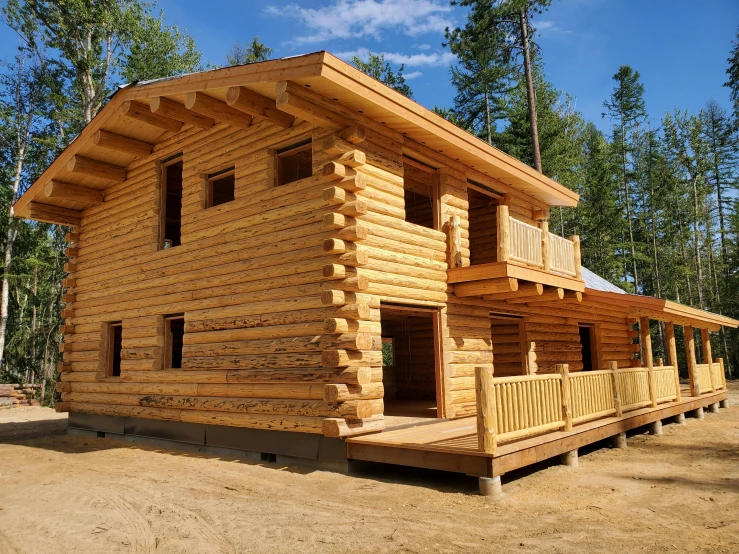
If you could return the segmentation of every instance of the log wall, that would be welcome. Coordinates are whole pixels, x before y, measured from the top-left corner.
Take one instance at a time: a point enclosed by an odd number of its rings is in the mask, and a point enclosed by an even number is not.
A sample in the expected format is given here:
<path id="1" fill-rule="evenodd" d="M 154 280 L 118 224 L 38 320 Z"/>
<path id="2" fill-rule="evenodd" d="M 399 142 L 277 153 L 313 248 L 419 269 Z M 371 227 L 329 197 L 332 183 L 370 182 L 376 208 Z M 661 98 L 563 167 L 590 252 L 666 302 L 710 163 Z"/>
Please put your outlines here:
<path id="1" fill-rule="evenodd" d="M 311 109 L 308 119 L 340 120 L 348 127 L 338 131 L 299 119 L 287 130 L 259 120 L 246 130 L 219 123 L 206 131 L 187 126 L 154 147 L 153 155 L 131 163 L 127 180 L 106 189 L 104 204 L 84 211 L 68 280 L 60 390 L 67 409 L 81 412 L 306 432 L 342 436 L 382 429 L 383 395 L 381 302 L 438 308 L 438 336 L 441 347 L 441 415 L 449 418 L 474 414 L 475 366 L 491 367 L 499 355 L 501 374 L 552 372 L 556 363 L 569 363 L 572 370 L 581 369 L 577 321 L 597 323 L 599 367 L 614 359 L 626 367 L 633 356 L 632 335 L 624 312 L 587 302 L 576 306 L 531 306 L 453 297 L 447 284 L 449 220 L 459 218 L 462 266 L 493 260 L 488 233 L 494 232 L 494 211 L 475 194 L 470 206 L 468 177 L 493 190 L 501 183 L 311 92 L 298 92 Z M 182 246 L 158 251 L 161 164 L 180 153 L 183 161 Z M 313 144 L 313 176 L 284 186 L 274 187 L 275 152 L 309 137 Z M 415 211 L 409 218 L 429 217 L 424 208 L 411 201 L 425 184 L 416 170 L 405 171 L 404 155 L 437 168 L 435 175 L 438 229 L 407 222 L 406 206 Z M 163 368 L 164 315 L 184 314 L 185 328 L 182 369 Z M 234 168 L 236 200 L 206 209 L 207 175 Z M 106 377 L 108 323 L 122 321 L 123 346 L 120 378 Z M 534 225 L 533 211 L 548 208 L 522 194 L 510 191 L 504 196 L 513 217 Z M 490 311 L 524 316 L 523 325 L 491 331 Z M 432 396 L 435 384 L 428 378 L 419 389 L 420 396 Z M 516 332 L 524 352 L 513 352 Z M 470 210 L 482 226 L 470 228 Z M 470 243 L 481 248 L 471 259 Z M 398 392 L 403 375 L 396 374 Z"/>

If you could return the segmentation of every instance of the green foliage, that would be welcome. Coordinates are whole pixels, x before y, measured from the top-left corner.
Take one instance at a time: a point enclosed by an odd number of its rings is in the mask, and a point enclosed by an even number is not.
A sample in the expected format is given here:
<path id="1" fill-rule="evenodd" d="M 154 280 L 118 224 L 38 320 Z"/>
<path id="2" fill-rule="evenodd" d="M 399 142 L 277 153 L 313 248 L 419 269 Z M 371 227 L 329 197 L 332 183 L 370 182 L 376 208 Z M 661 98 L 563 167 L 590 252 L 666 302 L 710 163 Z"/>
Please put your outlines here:
<path id="1" fill-rule="evenodd" d="M 120 54 L 119 64 L 121 78 L 127 82 L 141 81 L 178 75 L 202 70 L 202 55 L 197 49 L 193 38 L 176 26 L 169 26 L 164 23 L 164 16 L 161 11 L 158 17 L 146 13 L 140 22 L 139 27 L 135 29 L 135 39 L 127 51 Z"/>
<path id="2" fill-rule="evenodd" d="M 250 44 L 249 42 L 245 47 L 238 43 L 234 44 L 231 50 L 226 57 L 228 66 L 244 65 L 268 60 L 275 51 L 259 41 L 259 36 L 254 36 Z"/>
<path id="3" fill-rule="evenodd" d="M 739 125 L 739 27 L 736 34 L 736 40 L 732 42 L 733 47 L 727 60 L 728 66 L 726 72 L 729 79 L 723 84 L 730 89 L 730 97 L 733 103 L 733 116 L 736 124 Z"/>
<path id="4" fill-rule="evenodd" d="M 407 84 L 403 75 L 404 65 L 401 65 L 397 71 L 393 71 L 389 63 L 385 62 L 384 54 L 374 54 L 370 51 L 367 56 L 367 61 L 364 61 L 357 56 L 355 56 L 351 59 L 351 63 L 360 70 L 409 98 L 413 98 L 412 90 Z"/>

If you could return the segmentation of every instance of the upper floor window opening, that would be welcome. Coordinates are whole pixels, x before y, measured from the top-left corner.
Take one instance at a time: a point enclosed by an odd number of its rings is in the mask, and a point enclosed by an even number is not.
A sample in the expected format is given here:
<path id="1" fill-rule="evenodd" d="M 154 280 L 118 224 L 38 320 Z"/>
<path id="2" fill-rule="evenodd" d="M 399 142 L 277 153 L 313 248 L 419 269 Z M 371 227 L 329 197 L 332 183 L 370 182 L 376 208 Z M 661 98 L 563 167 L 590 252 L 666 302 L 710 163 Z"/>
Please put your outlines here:
<path id="1" fill-rule="evenodd" d="M 440 220 L 438 196 L 438 174 L 437 170 L 413 159 L 405 157 L 403 159 L 404 175 L 405 221 L 433 229 L 438 229 Z"/>
<path id="2" fill-rule="evenodd" d="M 166 249 L 181 245 L 181 214 L 183 191 L 183 156 L 179 155 L 162 163 L 160 180 L 161 198 L 159 249 Z"/>
<path id="3" fill-rule="evenodd" d="M 235 200 L 235 171 L 233 167 L 228 169 L 212 174 L 207 177 L 207 192 L 206 207 L 209 208 Z"/>
<path id="4" fill-rule="evenodd" d="M 277 151 L 275 169 L 276 167 L 276 186 L 280 186 L 309 177 L 313 174 L 312 142 L 310 138 L 297 144 L 292 145 Z"/>

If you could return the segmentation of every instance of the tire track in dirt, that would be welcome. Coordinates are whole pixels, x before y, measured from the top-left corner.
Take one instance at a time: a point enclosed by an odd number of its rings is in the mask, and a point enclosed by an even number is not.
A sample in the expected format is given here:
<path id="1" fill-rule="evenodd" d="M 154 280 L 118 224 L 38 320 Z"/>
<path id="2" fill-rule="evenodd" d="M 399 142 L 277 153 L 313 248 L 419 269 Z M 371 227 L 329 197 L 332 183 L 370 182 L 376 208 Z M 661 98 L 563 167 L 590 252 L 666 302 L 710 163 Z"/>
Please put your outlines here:
<path id="1" fill-rule="evenodd" d="M 190 535 L 191 535 L 203 545 L 215 546 L 218 552 L 231 553 L 236 553 L 236 548 L 219 532 L 214 529 L 213 525 L 202 516 L 196 512 L 175 504 L 169 503 L 159 509 L 161 514 L 169 511 L 175 518 L 167 517 L 168 520 L 174 520 L 185 523 L 184 527 Z M 158 509 L 155 505 L 153 508 Z"/>
<path id="2" fill-rule="evenodd" d="M 153 533 L 149 522 L 133 505 L 119 494 L 109 489 L 104 489 L 97 487 L 91 492 L 98 501 L 108 505 L 113 510 L 114 514 L 123 519 L 129 530 L 133 552 L 144 554 L 153 553 L 157 546 L 156 542 L 156 538 Z"/>

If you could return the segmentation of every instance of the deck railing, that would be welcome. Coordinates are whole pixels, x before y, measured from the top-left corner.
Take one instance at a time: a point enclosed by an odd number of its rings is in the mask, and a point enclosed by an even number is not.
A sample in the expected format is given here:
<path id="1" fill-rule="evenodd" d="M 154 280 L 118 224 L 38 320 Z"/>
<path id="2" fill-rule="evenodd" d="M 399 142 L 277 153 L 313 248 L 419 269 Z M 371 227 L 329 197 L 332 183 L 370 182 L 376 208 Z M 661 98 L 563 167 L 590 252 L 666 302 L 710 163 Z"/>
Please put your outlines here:
<path id="1" fill-rule="evenodd" d="M 494 452 L 497 444 L 505 443 L 555 431 L 568 431 L 577 425 L 612 416 L 620 417 L 622 413 L 677 400 L 679 380 L 674 366 L 659 365 L 654 367 L 618 368 L 613 361 L 610 370 L 576 372 L 570 374 L 568 364 L 557 365 L 557 374 L 533 375 L 494 378 L 489 367 L 476 367 L 477 417 L 479 448 L 485 452 Z M 720 366 L 718 359 L 711 367 Z M 650 379 L 654 379 L 654 386 L 650 387 Z M 710 368 L 706 363 L 704 373 Z"/>
<path id="2" fill-rule="evenodd" d="M 498 205 L 497 213 L 498 262 L 512 261 L 534 267 L 582 279 L 580 247 L 579 237 L 575 236 L 566 239 L 549 232 L 547 219 L 539 221 L 538 226 L 527 223 L 510 216 L 508 205 Z"/>
<path id="3" fill-rule="evenodd" d="M 696 364 L 696 371 L 698 382 L 700 386 L 700 394 L 713 391 L 712 380 L 712 373 L 711 369 L 710 364 Z"/>
<path id="4" fill-rule="evenodd" d="M 537 267 L 543 267 L 542 254 L 542 232 L 540 228 L 531 225 L 510 217 L 510 259 L 516 261 Z"/>

